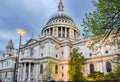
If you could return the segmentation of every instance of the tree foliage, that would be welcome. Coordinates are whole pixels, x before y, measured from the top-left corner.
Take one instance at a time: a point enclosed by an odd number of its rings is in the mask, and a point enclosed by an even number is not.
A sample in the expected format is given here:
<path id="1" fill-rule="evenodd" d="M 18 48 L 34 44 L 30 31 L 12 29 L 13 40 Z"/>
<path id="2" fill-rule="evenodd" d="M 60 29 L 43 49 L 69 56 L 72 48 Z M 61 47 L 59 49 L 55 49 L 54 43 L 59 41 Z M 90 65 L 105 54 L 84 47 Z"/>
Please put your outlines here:
<path id="1" fill-rule="evenodd" d="M 85 62 L 84 55 L 83 57 L 81 52 L 80 54 L 77 49 L 73 49 L 72 53 L 70 55 L 69 66 L 69 70 L 70 80 L 77 82 L 85 80 L 83 76 L 82 70 L 83 70 Z"/>
<path id="2" fill-rule="evenodd" d="M 118 64 L 114 66 L 113 71 L 114 75 L 116 79 L 120 79 L 120 64 Z"/>
<path id="3" fill-rule="evenodd" d="M 92 79 L 92 81 L 102 80 L 106 79 L 104 78 L 104 74 L 98 71 L 99 72 L 95 72 L 91 74 L 89 74 L 87 78 L 90 78 Z M 88 80 L 89 80 L 90 79 L 88 79 Z"/>
<path id="4" fill-rule="evenodd" d="M 118 79 L 120 79 L 120 64 L 116 64 L 113 68 L 113 71 L 105 75 L 105 78 L 109 80 Z"/>
<path id="5" fill-rule="evenodd" d="M 84 19 L 83 20 L 82 26 L 84 27 L 84 31 L 83 36 L 85 37 L 96 36 L 100 36 L 102 37 L 98 39 L 104 39 L 102 38 L 106 39 L 110 34 L 111 33 L 114 31 L 117 34 L 120 30 L 120 7 L 119 3 L 120 5 L 120 0 L 96 0 L 98 1 L 93 1 L 93 5 L 95 6 L 96 10 L 90 13 L 84 15 L 87 17 Z"/>
<path id="6" fill-rule="evenodd" d="M 109 73 L 105 75 L 105 79 L 110 80 L 114 80 L 115 78 L 115 74 L 112 72 Z"/>
<path id="7" fill-rule="evenodd" d="M 94 50 L 96 54 L 100 48 L 101 49 L 102 45 L 104 48 L 106 45 L 110 45 L 112 48 L 112 45 L 118 45 L 118 49 L 120 49 L 120 39 L 118 37 L 120 33 L 120 7 L 119 3 L 120 5 L 120 0 L 95 0 L 92 2 L 95 7 L 95 10 L 93 12 L 87 13 L 85 14 L 85 18 L 83 20 L 82 26 L 84 27 L 84 31 L 83 36 L 87 38 L 90 37 L 90 42 L 88 47 L 94 52 Z M 117 53 L 118 57 L 120 57 L 119 54 L 118 55 Z"/>
<path id="8" fill-rule="evenodd" d="M 44 73 L 43 78 L 45 80 L 52 80 L 52 76 L 55 72 L 55 68 L 56 62 L 51 60 L 52 61 L 47 62 L 47 63 L 44 69 L 43 68 Z"/>

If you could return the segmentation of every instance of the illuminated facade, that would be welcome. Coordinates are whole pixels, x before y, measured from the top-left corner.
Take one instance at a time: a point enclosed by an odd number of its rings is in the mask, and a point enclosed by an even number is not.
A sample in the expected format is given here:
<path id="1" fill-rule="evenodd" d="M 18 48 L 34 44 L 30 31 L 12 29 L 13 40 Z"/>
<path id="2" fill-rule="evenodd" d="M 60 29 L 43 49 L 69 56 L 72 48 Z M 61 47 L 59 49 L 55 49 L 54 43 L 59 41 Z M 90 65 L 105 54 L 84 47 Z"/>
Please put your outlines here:
<path id="1" fill-rule="evenodd" d="M 58 11 L 52 15 L 43 29 L 41 33 L 43 36 L 42 38 L 38 39 L 31 38 L 24 46 L 22 46 L 20 58 L 20 64 L 21 66 L 19 70 L 19 80 L 22 81 L 30 81 L 31 79 L 36 81 L 38 80 L 42 80 L 42 77 L 44 73 L 40 71 L 45 67 L 45 66 L 48 61 L 53 60 L 57 63 L 57 65 L 58 69 L 55 71 L 59 71 L 55 74 L 53 74 L 53 79 L 57 81 L 64 80 L 64 81 L 68 81 L 69 79 L 68 69 L 69 69 L 68 63 L 70 56 L 70 52 L 71 52 L 73 48 L 77 48 L 80 53 L 81 51 L 86 59 L 86 64 L 84 70 L 83 69 L 84 76 L 88 76 L 87 75 L 94 72 L 95 71 L 99 71 L 104 72 L 104 74 L 108 73 L 108 72 L 112 71 L 113 63 L 110 61 L 117 56 L 115 55 L 117 51 L 117 46 L 112 46 L 108 45 L 104 47 L 103 46 L 97 50 L 100 51 L 96 54 L 91 50 L 88 47 L 90 40 L 89 38 L 83 39 L 79 39 L 80 33 L 79 29 L 76 26 L 72 18 L 64 12 L 64 7 L 62 2 L 61 0 L 58 7 Z"/>
<path id="2" fill-rule="evenodd" d="M 111 61 L 111 59 L 118 57 L 114 54 L 119 53 L 117 44 L 116 46 L 105 45 L 107 46 L 102 46 L 99 48 L 97 53 L 90 50 L 88 46 L 90 42 L 90 40 L 89 38 L 83 39 L 79 39 L 80 33 L 79 29 L 78 29 L 73 20 L 70 16 L 65 13 L 63 4 L 61 0 L 60 1 L 58 8 L 58 11 L 53 14 L 49 19 L 47 23 L 42 30 L 41 34 L 44 36 L 38 39 L 30 38 L 25 44 L 21 46 L 21 50 L 19 58 L 18 80 L 18 81 L 22 82 L 20 81 L 28 82 L 32 80 L 36 82 L 42 80 L 44 74 L 43 70 L 48 61 L 53 60 L 57 63 L 55 70 L 56 71 L 55 74 L 52 75 L 52 79 L 58 81 L 62 80 L 64 81 L 68 81 L 69 79 L 69 75 L 68 73 L 69 67 L 68 63 L 70 58 L 70 53 L 74 47 L 75 48 L 78 49 L 79 52 L 83 52 L 82 53 L 86 60 L 86 64 L 85 64 L 83 72 L 85 77 L 87 77 L 87 75 L 96 71 L 104 72 L 104 75 L 113 70 L 112 69 L 114 64 Z"/>

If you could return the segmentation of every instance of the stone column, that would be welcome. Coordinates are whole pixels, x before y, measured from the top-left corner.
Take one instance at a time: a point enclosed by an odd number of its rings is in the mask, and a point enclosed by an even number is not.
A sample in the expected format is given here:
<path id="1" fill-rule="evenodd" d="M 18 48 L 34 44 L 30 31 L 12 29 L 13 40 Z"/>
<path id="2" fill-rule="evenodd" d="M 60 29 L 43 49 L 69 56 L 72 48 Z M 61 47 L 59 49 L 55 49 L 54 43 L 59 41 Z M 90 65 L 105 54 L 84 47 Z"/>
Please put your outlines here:
<path id="1" fill-rule="evenodd" d="M 23 76 L 23 81 L 25 81 L 26 75 L 26 63 L 24 63 L 24 67 Z"/>
<path id="2" fill-rule="evenodd" d="M 23 72 L 23 64 L 21 64 L 20 75 L 19 73 L 20 78 L 20 82 L 22 80 Z M 18 77 L 18 79 L 19 79 L 19 78 Z"/>
<path id="3" fill-rule="evenodd" d="M 69 28 L 69 38 L 72 38 L 71 32 L 71 28 Z"/>
<path id="4" fill-rule="evenodd" d="M 52 28 L 52 36 L 56 36 L 54 34 L 55 28 Z"/>
<path id="5" fill-rule="evenodd" d="M 31 63 L 29 63 L 29 70 L 28 81 L 30 81 L 31 77 Z"/>
<path id="6" fill-rule="evenodd" d="M 34 64 L 34 69 L 36 73 L 36 74 L 35 78 L 36 76 L 35 80 L 38 80 L 38 74 L 39 76 L 38 68 L 38 64 Z"/>
<path id="7" fill-rule="evenodd" d="M 61 26 L 61 28 L 61 37 L 64 37 L 62 36 L 63 30 Z"/>
<path id="8" fill-rule="evenodd" d="M 67 37 L 67 28 L 65 26 L 65 37 Z"/>

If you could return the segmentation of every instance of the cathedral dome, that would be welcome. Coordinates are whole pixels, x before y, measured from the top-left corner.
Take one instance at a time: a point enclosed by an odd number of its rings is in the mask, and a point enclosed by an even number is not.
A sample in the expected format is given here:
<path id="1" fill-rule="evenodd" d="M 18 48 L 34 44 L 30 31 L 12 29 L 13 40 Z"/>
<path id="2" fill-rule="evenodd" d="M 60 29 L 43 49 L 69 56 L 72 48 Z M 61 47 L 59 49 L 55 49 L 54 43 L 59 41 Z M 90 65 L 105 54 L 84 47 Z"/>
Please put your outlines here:
<path id="1" fill-rule="evenodd" d="M 80 32 L 78 28 L 76 26 L 72 18 L 65 12 L 64 11 L 64 7 L 62 1 L 63 0 L 60 0 L 60 2 L 58 6 L 58 11 L 52 14 L 52 16 L 51 16 L 46 24 L 42 30 L 42 35 L 45 36 L 53 36 L 59 38 L 57 39 L 61 38 L 59 39 L 63 38 L 76 39 L 78 39 L 79 38 Z"/>
<path id="2" fill-rule="evenodd" d="M 46 25 L 47 26 L 48 26 L 52 24 L 65 24 L 70 25 L 76 27 L 74 22 L 72 18 L 66 13 L 63 11 L 58 11 L 54 13 L 53 14 L 49 19 Z"/>

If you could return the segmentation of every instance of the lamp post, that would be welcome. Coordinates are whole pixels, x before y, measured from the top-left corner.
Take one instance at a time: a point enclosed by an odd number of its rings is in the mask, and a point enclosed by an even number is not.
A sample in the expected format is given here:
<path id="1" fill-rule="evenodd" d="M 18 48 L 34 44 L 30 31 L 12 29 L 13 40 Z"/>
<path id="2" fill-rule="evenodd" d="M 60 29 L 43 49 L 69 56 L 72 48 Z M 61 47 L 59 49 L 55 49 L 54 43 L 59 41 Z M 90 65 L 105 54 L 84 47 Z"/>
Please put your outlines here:
<path id="1" fill-rule="evenodd" d="M 18 71 L 19 58 L 20 52 L 21 40 L 22 36 L 26 33 L 25 32 L 23 29 L 19 29 L 18 28 L 17 33 L 19 36 L 19 44 L 18 55 L 15 59 L 16 61 L 15 66 L 16 64 L 15 69 L 15 80 L 14 78 L 15 82 L 19 82 L 17 80 L 17 78 L 18 73 L 17 75 Z"/>
<path id="2" fill-rule="evenodd" d="M 25 31 L 22 29 L 18 29 L 17 32 L 18 33 L 20 37 L 19 42 L 19 48 L 18 52 L 20 55 L 20 51 L 21 39 L 24 34 L 25 36 Z"/>
<path id="3" fill-rule="evenodd" d="M 13 82 L 17 82 L 16 79 L 17 76 L 16 75 L 17 68 L 16 70 L 17 66 L 17 62 L 18 56 L 18 50 L 16 49 L 14 50 L 17 50 L 16 54 L 14 56 L 15 61 L 14 62 L 14 77 Z"/>

